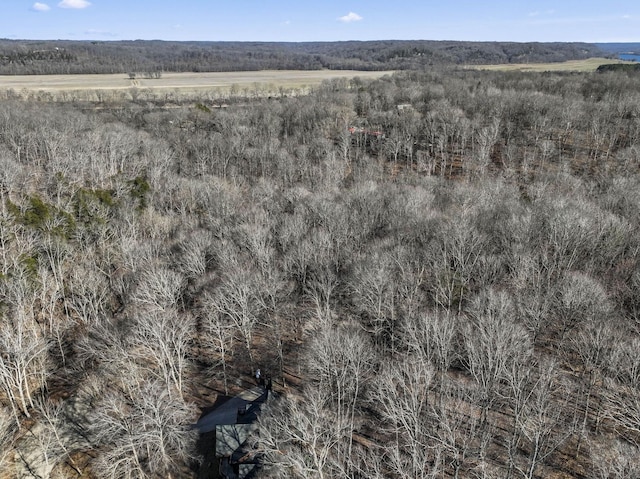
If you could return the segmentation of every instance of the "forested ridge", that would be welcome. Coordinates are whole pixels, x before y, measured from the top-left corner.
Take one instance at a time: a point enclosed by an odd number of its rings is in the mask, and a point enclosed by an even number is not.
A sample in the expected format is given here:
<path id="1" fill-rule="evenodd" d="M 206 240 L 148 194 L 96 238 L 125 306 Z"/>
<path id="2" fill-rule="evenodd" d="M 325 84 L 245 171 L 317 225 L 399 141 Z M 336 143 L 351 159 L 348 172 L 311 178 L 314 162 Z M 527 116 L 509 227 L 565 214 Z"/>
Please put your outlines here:
<path id="1" fill-rule="evenodd" d="M 560 43 L 470 42 L 413 40 L 278 43 L 274 42 L 179 42 L 150 40 L 124 41 L 14 40 L 0 39 L 0 74 L 84 74 L 140 72 L 155 73 L 165 71 L 180 72 L 248 71 L 255 70 L 316 70 L 320 69 L 391 70 L 420 69 L 430 65 L 455 64 L 492 64 L 538 62 L 556 62 L 610 55 L 598 46 L 585 43 Z"/>
<path id="2" fill-rule="evenodd" d="M 228 100 L 224 109 L 207 100 L 119 99 L 99 102 L 18 100 L 9 95 L 0 102 L 0 477 L 166 478 L 195 477 L 201 460 L 191 424 L 219 396 L 243 389 L 258 366 L 272 375 L 278 399 L 268 404 L 259 419 L 259 432 L 248 445 L 262 460 L 261 478 L 630 478 L 640 476 L 640 172 L 640 78 L 625 72 L 577 74 L 484 72 L 448 69 L 400 73 L 377 80 L 329 81 L 305 96 Z"/>

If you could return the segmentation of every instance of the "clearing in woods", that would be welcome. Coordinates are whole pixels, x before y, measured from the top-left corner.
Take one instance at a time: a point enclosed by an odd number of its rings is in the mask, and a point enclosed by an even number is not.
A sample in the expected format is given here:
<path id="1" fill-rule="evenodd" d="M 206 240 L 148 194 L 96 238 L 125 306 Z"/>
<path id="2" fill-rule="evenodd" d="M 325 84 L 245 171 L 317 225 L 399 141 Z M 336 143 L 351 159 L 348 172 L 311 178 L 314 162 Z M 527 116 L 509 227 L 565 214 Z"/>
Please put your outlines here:
<path id="1" fill-rule="evenodd" d="M 482 65 L 469 65 L 465 68 L 480 70 L 507 71 L 530 71 L 535 72 L 558 71 L 583 72 L 594 72 L 601 64 L 634 63 L 632 62 L 606 58 L 589 58 L 589 59 L 550 63 L 533 63 Z"/>
<path id="2" fill-rule="evenodd" d="M 26 90 L 35 91 L 113 90 L 137 88 L 144 89 L 176 89 L 192 91 L 206 89 L 230 89 L 234 87 L 241 89 L 258 87 L 271 89 L 284 88 L 301 88 L 315 86 L 328 79 L 361 77 L 366 78 L 377 78 L 394 72 L 392 71 L 319 70 L 303 71 L 281 70 L 273 71 L 182 73 L 165 72 L 159 79 L 144 78 L 142 74 L 133 79 L 126 74 L 96 74 L 44 75 L 24 75 L 14 76 L 0 75 L 0 90 L 12 89 L 18 91 Z"/>

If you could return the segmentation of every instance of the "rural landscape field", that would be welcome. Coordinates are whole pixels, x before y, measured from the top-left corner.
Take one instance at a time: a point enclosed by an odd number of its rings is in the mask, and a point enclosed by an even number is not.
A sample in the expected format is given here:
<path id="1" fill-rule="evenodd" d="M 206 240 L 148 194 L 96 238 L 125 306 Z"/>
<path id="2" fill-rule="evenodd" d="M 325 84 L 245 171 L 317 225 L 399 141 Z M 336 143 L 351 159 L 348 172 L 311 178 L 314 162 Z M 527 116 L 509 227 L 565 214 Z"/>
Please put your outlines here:
<path id="1" fill-rule="evenodd" d="M 517 63 L 485 65 L 475 65 L 468 68 L 492 71 L 508 71 L 557 72 L 595 72 L 601 65 L 618 64 L 633 64 L 633 62 L 623 61 L 600 57 L 602 58 L 591 58 L 575 60 L 568 60 L 563 62 L 541 63 Z"/>
<path id="2" fill-rule="evenodd" d="M 176 72 L 164 72 L 156 78 L 147 78 L 143 75 L 115 74 L 22 75 L 0 75 L 0 90 L 13 90 L 17 92 L 27 92 L 42 91 L 47 92 L 95 90 L 120 90 L 134 88 L 153 90 L 180 90 L 187 91 L 218 90 L 227 92 L 233 88 L 240 90 L 257 88 L 264 92 L 276 94 L 284 89 L 293 91 L 315 87 L 327 80 L 360 78 L 365 79 L 377 78 L 394 72 L 392 71 L 320 70 L 301 71 L 297 70 L 262 71 L 228 72 L 202 72 L 198 73 Z M 467 68 L 494 71 L 521 71 L 594 72 L 600 65 L 613 63 L 628 64 L 632 62 L 613 61 L 606 58 L 589 58 L 580 60 L 568 60 L 563 62 L 545 63 L 475 65 Z"/>
<path id="3" fill-rule="evenodd" d="M 320 70 L 316 71 L 274 70 L 276 71 L 222 72 L 183 73 L 165 72 L 158 78 L 146 78 L 142 75 L 133 75 L 133 79 L 127 74 L 80 74 L 58 75 L 0 75 L 0 90 L 12 89 L 17 92 L 26 91 L 45 91 L 54 93 L 59 91 L 116 90 L 135 88 L 158 90 L 176 89 L 190 91 L 194 91 L 207 89 L 228 91 L 233 87 L 239 90 L 259 88 L 276 94 L 281 89 L 291 89 L 296 90 L 318 86 L 322 81 L 341 78 L 350 79 L 354 77 L 375 78 L 394 72 L 387 71 Z"/>
<path id="4" fill-rule="evenodd" d="M 238 17 L 237 7 L 219 4 L 213 16 L 188 0 L 177 10 L 159 2 L 128 5 L 130 16 L 150 21 L 120 21 L 103 30 L 100 22 L 123 17 L 113 1 L 62 0 L 19 9 L 10 3 L 0 7 L 0 29 L 17 33 L 0 41 L 0 479 L 640 479 L 640 63 L 640 44 L 541 41 L 368 40 L 396 35 L 419 38 L 424 27 L 446 38 L 487 22 L 490 35 L 560 35 L 575 21 L 560 6 L 536 12 L 487 3 L 439 17 L 448 5 L 431 8 L 401 0 L 392 8 L 374 0 L 369 11 L 326 14 L 334 0 L 289 10 L 258 4 Z M 225 40 L 119 40 L 116 35 L 155 38 L 160 24 L 166 36 L 217 35 Z M 625 9 L 608 28 L 621 33 L 636 21 L 635 11 Z M 233 35 L 270 35 L 273 41 L 240 41 Z M 279 40 L 284 33 L 310 36 L 310 41 Z M 75 27 L 89 39 L 62 40 Z M 312 19 L 298 26 L 306 8 Z M 38 39 L 16 39 L 31 31 Z M 313 35 L 340 39 L 318 42 Z"/>

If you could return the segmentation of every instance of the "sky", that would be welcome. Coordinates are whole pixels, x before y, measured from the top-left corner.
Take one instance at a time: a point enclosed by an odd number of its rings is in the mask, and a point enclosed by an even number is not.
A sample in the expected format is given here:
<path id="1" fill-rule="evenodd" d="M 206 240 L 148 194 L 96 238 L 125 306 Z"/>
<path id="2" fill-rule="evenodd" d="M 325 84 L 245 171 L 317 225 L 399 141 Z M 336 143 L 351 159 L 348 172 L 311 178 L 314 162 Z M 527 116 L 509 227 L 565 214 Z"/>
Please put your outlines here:
<path id="1" fill-rule="evenodd" d="M 215 41 L 326 41 L 404 39 L 483 41 L 529 41 L 640 42 L 640 0 L 528 0 L 300 0 L 74 0 L 0 0 L 0 38 L 21 39 L 122 40 L 145 39 Z"/>

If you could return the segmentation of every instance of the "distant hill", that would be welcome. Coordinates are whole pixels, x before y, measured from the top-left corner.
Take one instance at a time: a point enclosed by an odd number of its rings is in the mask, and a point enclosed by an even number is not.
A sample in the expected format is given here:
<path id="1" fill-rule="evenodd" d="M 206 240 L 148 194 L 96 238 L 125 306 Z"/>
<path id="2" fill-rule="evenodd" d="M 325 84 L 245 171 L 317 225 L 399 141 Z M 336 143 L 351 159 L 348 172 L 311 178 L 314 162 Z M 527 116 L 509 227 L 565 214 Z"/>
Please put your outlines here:
<path id="1" fill-rule="evenodd" d="M 596 46 L 602 50 L 608 53 L 617 55 L 626 53 L 640 55 L 640 43 L 597 43 Z"/>
<path id="2" fill-rule="evenodd" d="M 13 40 L 4 39 L 0 41 L 0 74 L 52 74 L 149 72 L 170 71 L 179 72 L 244 71 L 274 69 L 312 70 L 321 69 L 354 69 L 359 70 L 420 69 L 431 65 L 454 64 L 468 64 L 558 62 L 604 55 L 597 45 L 582 43 L 535 43 L 424 41 L 365 41 L 288 43 L 266 42 L 180 42 L 158 41 L 118 41 L 110 42 L 61 40 L 57 41 Z"/>

